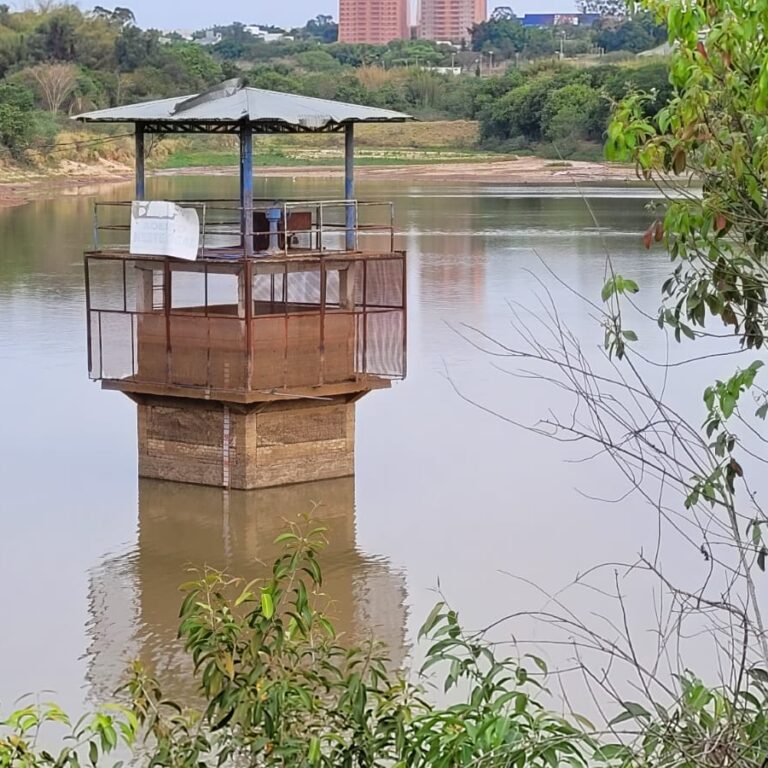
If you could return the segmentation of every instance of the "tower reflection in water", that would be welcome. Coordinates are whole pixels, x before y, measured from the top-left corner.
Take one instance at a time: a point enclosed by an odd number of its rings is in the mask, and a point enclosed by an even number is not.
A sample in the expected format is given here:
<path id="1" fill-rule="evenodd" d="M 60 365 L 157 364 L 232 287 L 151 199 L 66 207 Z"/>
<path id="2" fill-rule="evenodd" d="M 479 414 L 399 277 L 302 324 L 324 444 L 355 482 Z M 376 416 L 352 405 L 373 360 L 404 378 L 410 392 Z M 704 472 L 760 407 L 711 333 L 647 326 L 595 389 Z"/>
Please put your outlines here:
<path id="1" fill-rule="evenodd" d="M 107 701 L 123 682 L 128 664 L 138 658 L 162 679 L 166 694 L 184 701 L 195 695 L 189 662 L 177 640 L 178 616 L 182 596 L 178 586 L 191 578 L 188 569 L 207 565 L 248 580 L 267 575 L 279 548 L 274 541 L 290 524 L 311 513 L 312 523 L 327 528 L 328 545 L 320 557 L 324 572 L 324 592 L 332 601 L 330 613 L 337 630 L 352 641 L 373 636 L 387 645 L 393 665 L 400 666 L 405 660 L 406 588 L 405 575 L 393 569 L 385 559 L 365 555 L 357 548 L 353 477 L 263 490 L 227 492 L 218 489 L 141 479 L 139 487 L 139 530 L 137 547 L 126 554 L 105 559 L 91 572 L 88 671 L 91 698 L 95 702 Z"/>

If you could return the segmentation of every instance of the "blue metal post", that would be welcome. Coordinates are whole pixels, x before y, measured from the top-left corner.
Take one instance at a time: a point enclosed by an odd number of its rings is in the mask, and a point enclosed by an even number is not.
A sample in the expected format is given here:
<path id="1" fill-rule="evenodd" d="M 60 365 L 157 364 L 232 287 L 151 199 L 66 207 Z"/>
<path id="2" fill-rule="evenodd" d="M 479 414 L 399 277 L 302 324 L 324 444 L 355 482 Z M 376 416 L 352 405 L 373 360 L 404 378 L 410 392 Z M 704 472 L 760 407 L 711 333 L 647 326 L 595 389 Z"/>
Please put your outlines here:
<path id="1" fill-rule="evenodd" d="M 136 123 L 135 128 L 135 200 L 146 200 L 145 181 L 145 138 L 144 127 L 142 123 Z"/>
<path id="2" fill-rule="evenodd" d="M 345 200 L 350 201 L 354 200 L 355 193 L 354 174 L 354 124 L 350 123 L 345 128 Z M 346 208 L 346 250 L 355 250 L 356 242 L 356 209 L 354 204 L 348 204 Z"/>
<path id="3" fill-rule="evenodd" d="M 250 125 L 243 125 L 240 131 L 240 193 L 241 215 L 241 229 L 245 254 L 249 256 L 253 255 L 254 241 L 253 230 L 253 146 L 252 129 Z"/>

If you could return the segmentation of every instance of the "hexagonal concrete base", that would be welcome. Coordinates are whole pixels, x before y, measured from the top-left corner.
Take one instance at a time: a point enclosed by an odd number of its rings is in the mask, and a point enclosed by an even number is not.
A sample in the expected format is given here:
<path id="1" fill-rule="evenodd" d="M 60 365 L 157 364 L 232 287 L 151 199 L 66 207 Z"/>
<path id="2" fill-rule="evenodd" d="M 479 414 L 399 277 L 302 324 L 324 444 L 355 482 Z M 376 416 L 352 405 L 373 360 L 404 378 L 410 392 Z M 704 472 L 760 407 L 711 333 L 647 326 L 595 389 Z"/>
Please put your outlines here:
<path id="1" fill-rule="evenodd" d="M 190 399 L 147 396 L 135 396 L 138 406 L 139 475 L 143 477 L 246 490 L 348 476 L 354 474 L 355 398 L 339 397 L 321 401 L 304 399 L 245 405 Z"/>

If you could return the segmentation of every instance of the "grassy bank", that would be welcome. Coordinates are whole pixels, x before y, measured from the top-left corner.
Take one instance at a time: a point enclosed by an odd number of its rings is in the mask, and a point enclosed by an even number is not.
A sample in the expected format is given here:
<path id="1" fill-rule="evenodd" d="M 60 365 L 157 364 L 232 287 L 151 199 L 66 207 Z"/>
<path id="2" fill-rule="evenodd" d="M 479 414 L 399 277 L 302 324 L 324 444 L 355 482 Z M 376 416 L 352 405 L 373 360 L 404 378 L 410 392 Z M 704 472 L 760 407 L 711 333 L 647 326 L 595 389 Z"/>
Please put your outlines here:
<path id="1" fill-rule="evenodd" d="M 477 123 L 469 121 L 437 121 L 433 122 L 388 125 L 360 125 L 356 132 L 356 157 L 358 165 L 397 165 L 469 162 L 496 160 L 505 155 L 478 149 L 479 129 Z M 254 165 L 261 167 L 307 166 L 334 166 L 343 164 L 343 138 L 337 134 L 306 135 L 258 136 L 255 142 Z M 216 137 L 189 137 L 173 140 L 171 151 L 153 161 L 154 167 L 166 169 L 178 168 L 227 166 L 236 164 L 238 149 L 236 139 Z"/>
<path id="2" fill-rule="evenodd" d="M 394 166 L 498 161 L 508 159 L 508 156 L 478 151 L 469 151 L 463 152 L 438 149 L 411 151 L 405 152 L 396 148 L 383 148 L 375 151 L 363 150 L 356 153 L 356 165 L 361 166 Z M 298 150 L 255 152 L 254 157 L 254 166 L 259 167 L 331 167 L 343 165 L 344 160 L 342 150 L 302 150 Z M 185 150 L 181 149 L 153 167 L 161 169 L 232 166 L 237 164 L 237 155 L 230 151 Z"/>
<path id="3" fill-rule="evenodd" d="M 495 152 L 479 146 L 479 126 L 477 122 L 460 120 L 381 125 L 359 125 L 356 131 L 356 161 L 359 166 L 383 167 L 475 164 L 501 162 L 524 156 L 558 160 L 558 154 L 544 146 L 510 152 L 501 147 Z M 25 163 L 13 162 L 8 157 L 0 157 L 0 184 L 50 177 L 122 174 L 131 172 L 134 164 L 132 136 L 122 125 L 111 129 L 72 128 L 71 124 L 50 145 L 29 152 Z M 254 166 L 262 168 L 284 168 L 339 167 L 343 165 L 343 137 L 338 134 L 259 136 L 255 141 Z M 164 170 L 236 166 L 238 161 L 238 140 L 231 136 L 169 136 L 153 138 L 148 144 L 148 170 Z M 600 161 L 600 147 L 584 144 L 584 151 L 569 159 Z"/>

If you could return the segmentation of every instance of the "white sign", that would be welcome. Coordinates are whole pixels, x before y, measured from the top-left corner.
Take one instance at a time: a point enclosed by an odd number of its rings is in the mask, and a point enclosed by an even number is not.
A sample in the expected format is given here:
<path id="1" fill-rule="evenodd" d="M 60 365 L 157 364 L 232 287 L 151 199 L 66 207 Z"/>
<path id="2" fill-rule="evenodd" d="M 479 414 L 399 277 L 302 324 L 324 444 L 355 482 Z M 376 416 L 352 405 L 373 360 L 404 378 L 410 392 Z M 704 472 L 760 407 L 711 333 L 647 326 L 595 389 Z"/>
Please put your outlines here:
<path id="1" fill-rule="evenodd" d="M 130 239 L 130 253 L 138 255 L 149 255 L 168 256 L 188 260 L 195 260 L 198 254 L 200 231 L 198 214 L 194 208 L 183 208 L 173 203 L 165 201 L 134 201 L 132 205 Z"/>

